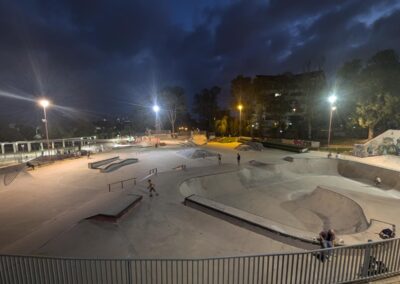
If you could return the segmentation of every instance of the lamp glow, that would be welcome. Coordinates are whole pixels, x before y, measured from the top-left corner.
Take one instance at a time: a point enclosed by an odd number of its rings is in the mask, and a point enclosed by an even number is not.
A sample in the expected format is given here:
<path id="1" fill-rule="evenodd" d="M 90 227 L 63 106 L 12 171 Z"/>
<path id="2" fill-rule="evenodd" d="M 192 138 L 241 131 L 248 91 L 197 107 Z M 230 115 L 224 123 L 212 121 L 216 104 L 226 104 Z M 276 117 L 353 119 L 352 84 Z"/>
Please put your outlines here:
<path id="1" fill-rule="evenodd" d="M 157 113 L 157 111 L 158 113 L 160 109 L 158 105 L 154 105 L 153 107 L 153 111 Z"/>
<path id="2" fill-rule="evenodd" d="M 44 108 L 48 107 L 50 104 L 50 102 L 46 99 L 42 99 L 39 101 L 39 105 L 40 105 Z"/>
<path id="3" fill-rule="evenodd" d="M 336 102 L 337 98 L 335 95 L 331 95 L 330 97 L 329 95 L 328 101 L 332 104 L 334 104 Z"/>

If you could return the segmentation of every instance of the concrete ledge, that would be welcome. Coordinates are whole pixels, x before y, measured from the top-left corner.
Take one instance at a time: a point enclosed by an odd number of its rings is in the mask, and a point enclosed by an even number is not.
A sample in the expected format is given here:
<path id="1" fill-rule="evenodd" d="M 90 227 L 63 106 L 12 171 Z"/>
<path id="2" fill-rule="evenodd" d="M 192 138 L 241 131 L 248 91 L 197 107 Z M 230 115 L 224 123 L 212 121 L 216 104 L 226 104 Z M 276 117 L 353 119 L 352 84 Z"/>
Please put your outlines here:
<path id="1" fill-rule="evenodd" d="M 299 153 L 303 153 L 308 152 L 309 149 L 306 147 L 298 145 L 288 144 L 272 141 L 265 141 L 261 143 L 266 147 L 270 148 L 274 148 L 287 151 Z"/>
<path id="2" fill-rule="evenodd" d="M 131 159 L 127 159 L 114 163 L 112 163 L 103 168 L 100 169 L 101 172 L 108 172 L 119 169 L 119 168 L 124 166 L 127 165 L 131 164 L 136 163 L 139 161 L 137 158 L 129 158 Z"/>
<path id="3" fill-rule="evenodd" d="M 115 156 L 117 157 L 108 158 L 110 159 L 101 160 L 96 162 L 88 163 L 88 168 L 91 169 L 98 169 L 100 166 L 108 164 L 119 159 L 119 156 Z"/>
<path id="4" fill-rule="evenodd" d="M 86 218 L 88 220 L 95 220 L 112 222 L 116 222 L 123 216 L 133 208 L 141 201 L 143 197 L 140 195 L 128 194 L 123 196 L 123 199 L 121 199 L 115 204 L 112 207 L 104 208 L 100 213 L 90 217 Z"/>
<path id="5" fill-rule="evenodd" d="M 298 230 L 294 228 L 290 228 L 290 233 L 286 227 L 286 226 L 273 221 L 220 203 L 197 195 L 192 195 L 185 198 L 184 203 L 187 206 L 196 209 L 234 224 L 243 227 L 252 231 L 290 245 L 305 249 L 315 249 L 320 248 L 319 242 L 314 239 L 315 235 L 311 233 Z"/>

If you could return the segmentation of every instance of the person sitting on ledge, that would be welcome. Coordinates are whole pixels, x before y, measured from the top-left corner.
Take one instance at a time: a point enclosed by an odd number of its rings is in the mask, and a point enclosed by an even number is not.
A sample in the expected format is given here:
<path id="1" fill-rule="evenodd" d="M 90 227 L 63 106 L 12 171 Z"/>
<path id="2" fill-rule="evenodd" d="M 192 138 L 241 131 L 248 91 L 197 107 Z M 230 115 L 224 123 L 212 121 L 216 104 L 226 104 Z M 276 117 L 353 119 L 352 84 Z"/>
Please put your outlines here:
<path id="1" fill-rule="evenodd" d="M 332 156 L 332 152 L 329 152 L 327 156 L 329 158 L 333 157 Z"/>
<path id="2" fill-rule="evenodd" d="M 26 164 L 26 166 L 32 169 L 33 171 L 35 168 L 35 167 L 32 163 L 28 161 Z"/>

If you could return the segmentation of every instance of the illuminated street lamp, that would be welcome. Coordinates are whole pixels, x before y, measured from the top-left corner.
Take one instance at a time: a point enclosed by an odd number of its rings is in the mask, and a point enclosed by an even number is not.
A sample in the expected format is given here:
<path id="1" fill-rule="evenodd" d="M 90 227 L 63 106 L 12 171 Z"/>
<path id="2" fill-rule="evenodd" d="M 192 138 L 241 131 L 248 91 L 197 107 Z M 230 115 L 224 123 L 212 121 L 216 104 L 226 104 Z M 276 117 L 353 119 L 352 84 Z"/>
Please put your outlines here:
<path id="1" fill-rule="evenodd" d="M 158 113 L 160 110 L 159 106 L 158 105 L 154 105 L 153 108 L 154 113 L 155 111 L 155 130 L 158 131 L 160 130 L 159 120 L 158 117 Z"/>
<path id="2" fill-rule="evenodd" d="M 242 113 L 243 105 L 241 104 L 239 104 L 237 108 L 239 109 L 239 138 L 241 135 L 241 131 L 242 127 L 241 125 L 242 117 Z"/>
<path id="3" fill-rule="evenodd" d="M 42 99 L 39 101 L 39 105 L 43 107 L 44 114 L 44 118 L 41 120 L 43 121 L 45 125 L 46 139 L 48 154 L 49 156 L 50 154 L 50 146 L 49 142 L 48 127 L 47 118 L 46 109 L 50 104 L 50 102 L 46 99 Z"/>
<path id="4" fill-rule="evenodd" d="M 335 102 L 336 102 L 337 98 L 335 95 L 331 95 L 328 99 L 328 100 L 330 103 L 330 117 L 329 122 L 328 139 L 328 149 L 330 145 L 331 132 L 332 118 L 333 113 L 336 109 L 336 106 L 334 106 Z"/>

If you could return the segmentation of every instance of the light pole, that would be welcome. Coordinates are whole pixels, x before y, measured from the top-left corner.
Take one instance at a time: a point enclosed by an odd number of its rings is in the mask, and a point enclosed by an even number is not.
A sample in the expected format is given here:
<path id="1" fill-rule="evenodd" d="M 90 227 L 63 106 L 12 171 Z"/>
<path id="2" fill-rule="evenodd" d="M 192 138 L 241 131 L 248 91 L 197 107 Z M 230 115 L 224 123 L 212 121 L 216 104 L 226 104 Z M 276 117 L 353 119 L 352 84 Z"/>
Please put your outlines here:
<path id="1" fill-rule="evenodd" d="M 160 128 L 158 116 L 158 113 L 160 109 L 158 105 L 154 105 L 153 108 L 154 113 L 155 111 L 155 131 L 159 131 L 160 129 L 158 128 Z"/>
<path id="2" fill-rule="evenodd" d="M 241 135 L 241 129 L 242 129 L 241 125 L 242 117 L 242 113 L 243 105 L 241 104 L 238 105 L 239 113 L 239 138 Z"/>
<path id="3" fill-rule="evenodd" d="M 332 120 L 333 112 L 334 111 L 336 110 L 336 106 L 334 106 L 335 101 L 336 103 L 337 97 L 335 95 L 331 95 L 328 99 L 328 100 L 330 103 L 330 117 L 329 122 L 328 139 L 328 149 L 330 145 L 331 131 Z"/>
<path id="4" fill-rule="evenodd" d="M 50 157 L 50 146 L 49 142 L 48 127 L 47 118 L 46 109 L 50 104 L 50 102 L 46 99 L 41 99 L 39 102 L 39 104 L 43 107 L 44 115 L 44 119 L 42 119 L 45 125 L 46 139 L 48 154 Z"/>

